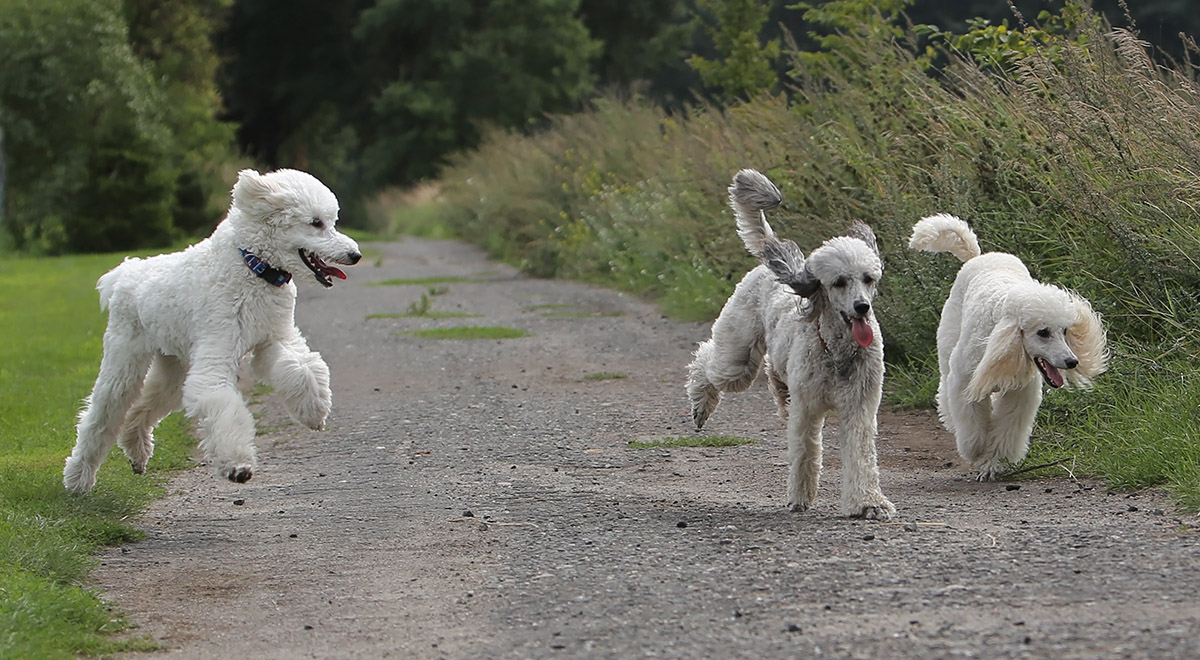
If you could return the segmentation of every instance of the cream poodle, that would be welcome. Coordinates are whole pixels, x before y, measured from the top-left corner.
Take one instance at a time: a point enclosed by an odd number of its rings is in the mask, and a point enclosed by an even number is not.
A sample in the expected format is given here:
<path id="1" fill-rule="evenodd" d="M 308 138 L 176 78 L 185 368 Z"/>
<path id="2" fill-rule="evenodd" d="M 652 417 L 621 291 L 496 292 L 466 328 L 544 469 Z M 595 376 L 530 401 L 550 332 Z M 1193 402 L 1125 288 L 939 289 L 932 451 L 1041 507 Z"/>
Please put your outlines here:
<path id="1" fill-rule="evenodd" d="M 1055 389 L 1068 384 L 1086 388 L 1105 370 L 1108 356 L 1105 329 L 1088 301 L 1075 293 L 1034 280 L 1021 260 L 1012 254 L 994 252 L 981 254 L 976 236 L 965 221 L 945 213 L 924 218 L 914 226 L 909 248 L 933 252 L 949 252 L 964 262 L 945 302 L 937 335 L 940 381 L 937 397 L 939 415 L 945 427 L 955 435 L 958 451 L 978 472 L 979 481 L 990 480 L 1027 455 L 1029 438 L 1042 397 L 1042 381 Z"/>

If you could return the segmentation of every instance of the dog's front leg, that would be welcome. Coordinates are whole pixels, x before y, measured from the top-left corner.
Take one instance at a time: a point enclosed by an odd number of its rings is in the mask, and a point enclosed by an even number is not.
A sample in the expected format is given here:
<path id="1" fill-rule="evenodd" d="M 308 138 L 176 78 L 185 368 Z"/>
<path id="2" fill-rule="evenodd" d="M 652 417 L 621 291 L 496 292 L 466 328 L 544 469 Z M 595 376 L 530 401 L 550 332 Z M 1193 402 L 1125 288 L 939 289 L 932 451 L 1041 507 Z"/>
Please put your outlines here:
<path id="1" fill-rule="evenodd" d="M 314 430 L 323 429 L 332 405 L 329 370 L 319 353 L 310 350 L 298 330 L 293 328 L 294 333 L 283 342 L 265 344 L 255 348 L 254 368 L 279 394 L 286 410 L 297 421 Z"/>
<path id="2" fill-rule="evenodd" d="M 990 431 L 992 412 L 991 398 L 978 401 L 969 400 L 964 393 L 968 377 L 953 374 L 948 381 L 946 400 L 949 415 L 952 419 L 957 449 L 960 455 L 978 471 L 977 476 L 978 481 L 988 481 L 1004 470 L 1005 462 L 998 456 Z"/>
<path id="3" fill-rule="evenodd" d="M 209 348 L 192 356 L 191 365 L 183 385 L 183 406 L 188 417 L 196 420 L 201 437 L 200 448 L 219 474 L 235 482 L 244 483 L 250 479 L 256 466 L 256 453 L 253 441 L 255 433 L 254 419 L 237 387 L 238 358 L 233 346 L 222 349 Z"/>
<path id="4" fill-rule="evenodd" d="M 1024 387 L 993 395 L 990 430 L 991 440 L 995 456 L 1001 461 L 1010 464 L 1019 462 L 1025 458 L 1028 451 L 1030 436 L 1042 398 L 1042 387 L 1040 379 L 1035 378 L 1030 380 Z"/>
<path id="5" fill-rule="evenodd" d="M 789 469 L 787 489 L 788 508 L 793 511 L 803 512 L 810 508 L 816 497 L 819 484 L 822 459 L 822 429 L 824 422 L 824 414 L 807 404 L 798 397 L 793 397 L 789 405 L 787 424 Z"/>
<path id="6" fill-rule="evenodd" d="M 839 411 L 840 424 L 842 428 L 841 455 L 843 467 L 843 476 L 841 510 L 843 515 L 878 520 L 888 520 L 896 516 L 896 508 L 883 494 L 880 487 L 876 445 L 877 425 L 876 414 L 879 398 L 875 397 L 873 406 L 867 401 L 847 410 Z"/>

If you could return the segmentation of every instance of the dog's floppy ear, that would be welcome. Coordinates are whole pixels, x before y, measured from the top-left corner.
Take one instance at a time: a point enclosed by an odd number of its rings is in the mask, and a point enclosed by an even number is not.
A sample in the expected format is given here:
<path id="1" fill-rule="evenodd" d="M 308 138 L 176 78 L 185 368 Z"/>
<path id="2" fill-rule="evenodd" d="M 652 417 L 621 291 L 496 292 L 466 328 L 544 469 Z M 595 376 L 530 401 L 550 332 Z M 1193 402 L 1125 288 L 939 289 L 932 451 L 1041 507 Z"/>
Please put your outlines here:
<path id="1" fill-rule="evenodd" d="M 1065 371 L 1064 375 L 1073 385 L 1084 388 L 1090 387 L 1094 378 L 1106 370 L 1109 354 L 1106 339 L 1106 333 L 1099 314 L 1094 311 L 1088 301 L 1071 291 L 1070 296 L 1075 309 L 1076 321 L 1066 329 L 1066 342 L 1078 359 L 1079 363 L 1075 369 Z"/>
<path id="2" fill-rule="evenodd" d="M 965 390 L 965 395 L 968 401 L 982 401 L 987 399 L 994 390 L 1002 391 L 1014 388 L 1029 381 L 1034 375 L 1034 364 L 1025 354 L 1021 330 L 1015 320 L 1004 318 L 994 328 L 988 338 L 984 354 Z"/>
<path id="3" fill-rule="evenodd" d="M 280 191 L 263 175 L 252 169 L 244 169 L 238 173 L 238 180 L 234 186 L 232 193 L 234 205 L 245 214 L 258 219 L 264 219 L 270 216 L 282 208 L 281 201 L 279 197 Z"/>
<path id="4" fill-rule="evenodd" d="M 818 292 L 821 283 L 813 274 L 806 264 L 799 272 L 793 271 L 789 271 L 786 276 L 779 276 L 778 272 L 776 273 L 780 282 L 789 287 L 798 295 L 805 298 L 811 298 Z"/>
<path id="5" fill-rule="evenodd" d="M 854 221 L 850 226 L 846 235 L 860 240 L 867 244 L 879 259 L 882 268 L 882 256 L 877 241 L 876 236 L 873 231 L 868 225 L 861 221 Z"/>

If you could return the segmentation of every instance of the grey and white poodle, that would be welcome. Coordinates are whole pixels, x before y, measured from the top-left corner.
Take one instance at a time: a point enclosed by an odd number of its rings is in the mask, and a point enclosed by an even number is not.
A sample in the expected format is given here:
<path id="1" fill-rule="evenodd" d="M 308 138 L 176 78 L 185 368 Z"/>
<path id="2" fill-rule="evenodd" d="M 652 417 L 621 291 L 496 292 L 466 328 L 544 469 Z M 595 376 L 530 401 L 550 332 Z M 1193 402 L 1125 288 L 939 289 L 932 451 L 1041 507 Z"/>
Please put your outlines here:
<path id="1" fill-rule="evenodd" d="M 822 462 L 822 432 L 826 414 L 835 411 L 839 418 L 843 472 L 841 514 L 883 520 L 894 517 L 896 509 L 880 490 L 876 448 L 877 422 L 884 373 L 882 340 L 872 306 L 883 267 L 873 231 L 861 222 L 854 223 L 845 236 L 830 238 L 806 258 L 794 242 L 776 237 L 763 212 L 780 204 L 782 197 L 775 185 L 761 173 L 746 168 L 736 174 L 728 191 L 739 234 L 750 253 L 763 262 L 742 279 L 712 327 L 712 338 L 700 344 L 690 365 L 687 386 L 694 423 L 701 429 L 718 405 L 722 392 L 739 392 L 750 387 L 765 363 L 771 391 L 787 424 L 789 470 L 787 488 L 788 507 L 794 511 L 807 511 L 816 497 Z"/>

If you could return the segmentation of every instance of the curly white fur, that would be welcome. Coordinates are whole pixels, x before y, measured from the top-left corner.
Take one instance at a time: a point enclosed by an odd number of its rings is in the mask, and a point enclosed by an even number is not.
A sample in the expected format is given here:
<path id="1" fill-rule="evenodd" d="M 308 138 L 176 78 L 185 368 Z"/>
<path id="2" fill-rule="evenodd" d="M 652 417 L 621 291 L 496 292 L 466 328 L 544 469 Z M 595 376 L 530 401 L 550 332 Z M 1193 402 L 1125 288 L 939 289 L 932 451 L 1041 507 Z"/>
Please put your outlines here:
<path id="1" fill-rule="evenodd" d="M 806 511 L 816 498 L 822 462 L 822 431 L 826 414 L 835 410 L 841 423 L 843 476 L 841 507 L 842 514 L 884 520 L 895 516 L 896 509 L 880 490 L 875 441 L 884 368 L 882 341 L 871 306 L 883 268 L 872 231 L 865 225 L 857 222 L 848 235 L 829 239 L 806 259 L 794 242 L 776 237 L 763 212 L 780 204 L 780 192 L 765 176 L 753 170 L 743 170 L 735 176 L 729 190 L 740 236 L 750 252 L 764 262 L 744 277 L 712 326 L 712 338 L 700 344 L 690 365 L 686 388 L 697 428 L 701 428 L 718 405 L 722 392 L 738 392 L 749 388 L 765 364 L 769 385 L 787 422 L 789 468 L 787 491 L 789 509 Z"/>
<path id="2" fill-rule="evenodd" d="M 362 257 L 355 242 L 335 229 L 339 204 L 333 193 L 312 175 L 290 169 L 264 174 L 244 169 L 233 189 L 230 211 L 210 237 L 180 252 L 143 259 L 128 258 L 97 281 L 101 305 L 109 314 L 99 375 L 78 421 L 76 446 L 65 462 L 63 484 L 69 490 L 85 494 L 94 486 L 98 468 L 113 445 L 119 443 L 136 473 L 143 473 L 153 450 L 153 429 L 167 414 L 182 407 L 198 424 L 202 449 L 219 474 L 239 483 L 250 479 L 255 468 L 254 421 L 237 387 L 239 364 L 251 352 L 254 375 L 275 387 L 290 415 L 312 429 L 322 429 L 331 407 L 330 372 L 319 354 L 310 350 L 294 322 L 295 283 L 274 286 L 250 270 L 240 250 L 248 251 L 273 267 L 305 278 L 310 270 L 321 285 L 330 286 L 329 276 L 345 277 L 325 262 L 352 265 Z"/>
<path id="3" fill-rule="evenodd" d="M 1106 367 L 1108 355 L 1104 327 L 1088 301 L 1075 293 L 1034 280 L 1020 259 L 1008 253 L 981 253 L 976 236 L 967 223 L 952 215 L 940 214 L 924 218 L 914 226 L 909 248 L 933 252 L 951 252 L 963 262 L 944 307 L 937 334 L 940 378 L 937 400 L 940 420 L 956 437 L 958 452 L 977 470 L 980 481 L 994 478 L 1010 464 L 1025 459 L 1029 439 L 1042 397 L 1042 381 L 1056 388 L 1068 384 L 1086 388 Z"/>

